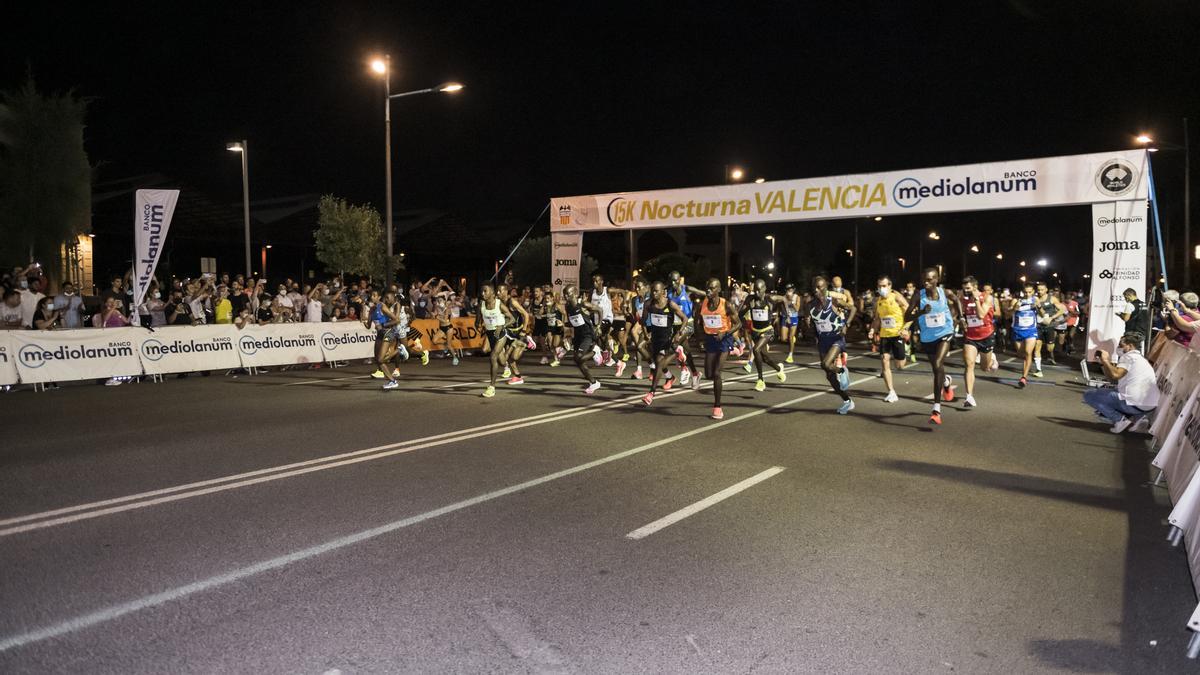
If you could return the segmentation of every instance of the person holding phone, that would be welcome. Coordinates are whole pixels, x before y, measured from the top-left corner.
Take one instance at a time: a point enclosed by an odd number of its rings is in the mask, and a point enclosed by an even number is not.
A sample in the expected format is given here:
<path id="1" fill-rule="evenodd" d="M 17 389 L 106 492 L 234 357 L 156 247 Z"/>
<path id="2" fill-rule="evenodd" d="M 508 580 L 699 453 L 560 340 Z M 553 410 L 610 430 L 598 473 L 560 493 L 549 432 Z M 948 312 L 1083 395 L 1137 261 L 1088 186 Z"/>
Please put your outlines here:
<path id="1" fill-rule="evenodd" d="M 1084 393 L 1083 402 L 1093 408 L 1099 416 L 1112 423 L 1111 433 L 1119 434 L 1156 409 L 1159 402 L 1160 394 L 1153 368 L 1142 355 L 1139 348 L 1146 338 L 1140 333 L 1127 331 L 1118 342 L 1119 359 L 1114 365 L 1105 350 L 1096 350 L 1094 355 L 1103 368 L 1105 375 L 1116 382 L 1116 389 L 1092 388 Z"/>

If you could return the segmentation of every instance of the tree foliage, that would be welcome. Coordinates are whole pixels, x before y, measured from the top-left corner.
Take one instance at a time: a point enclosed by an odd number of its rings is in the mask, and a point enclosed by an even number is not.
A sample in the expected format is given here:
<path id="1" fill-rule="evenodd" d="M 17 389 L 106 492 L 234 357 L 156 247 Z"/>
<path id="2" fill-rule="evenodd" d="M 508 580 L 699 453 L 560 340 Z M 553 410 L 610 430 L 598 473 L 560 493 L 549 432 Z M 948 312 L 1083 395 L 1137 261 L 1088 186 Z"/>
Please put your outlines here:
<path id="1" fill-rule="evenodd" d="M 314 233 L 317 258 L 331 271 L 379 278 L 385 275 L 386 255 L 383 239 L 385 235 L 379 212 L 369 205 L 355 205 L 331 195 L 324 195 L 318 203 L 318 226 Z M 403 269 L 398 256 L 393 256 L 393 270 Z"/>
<path id="2" fill-rule="evenodd" d="M 545 284 L 551 282 L 551 238 L 547 236 L 526 239 L 512 257 L 509 265 L 513 271 L 515 283 L 521 286 Z M 597 259 L 584 254 L 580 266 L 580 281 L 588 279 L 598 266 Z"/>
<path id="3" fill-rule="evenodd" d="M 673 271 L 679 272 L 689 284 L 696 286 L 702 286 L 711 274 L 711 262 L 706 258 L 695 260 L 683 254 L 673 252 L 659 255 L 642 264 L 640 277 L 651 283 L 655 281 L 667 281 L 669 274 Z"/>
<path id="4" fill-rule="evenodd" d="M 31 254 L 54 274 L 60 273 L 60 247 L 90 229 L 92 171 L 83 143 L 87 102 L 70 91 L 63 94 L 42 94 L 30 76 L 22 87 L 0 93 L 0 260 L 25 261 Z"/>

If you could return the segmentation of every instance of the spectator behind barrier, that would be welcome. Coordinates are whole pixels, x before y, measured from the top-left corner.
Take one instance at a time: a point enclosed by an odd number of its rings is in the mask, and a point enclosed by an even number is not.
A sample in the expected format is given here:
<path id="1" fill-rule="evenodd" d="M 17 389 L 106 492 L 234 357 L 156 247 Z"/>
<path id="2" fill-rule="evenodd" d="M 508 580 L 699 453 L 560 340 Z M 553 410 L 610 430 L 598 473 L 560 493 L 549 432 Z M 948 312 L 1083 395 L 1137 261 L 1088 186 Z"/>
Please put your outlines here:
<path id="1" fill-rule="evenodd" d="M 1136 290 L 1128 287 L 1123 294 L 1126 303 L 1119 315 L 1125 322 L 1125 334 L 1139 333 L 1145 337 L 1150 336 L 1151 322 L 1151 314 L 1148 305 L 1143 301 L 1138 299 Z M 1139 345 L 1139 349 L 1145 348 L 1145 345 Z"/>
<path id="2" fill-rule="evenodd" d="M 1083 402 L 1095 409 L 1097 414 L 1112 423 L 1111 432 L 1119 434 L 1154 411 L 1159 403 L 1159 392 L 1153 368 L 1140 352 L 1139 347 L 1145 339 L 1143 333 L 1131 332 L 1122 336 L 1117 345 L 1121 354 L 1115 366 L 1110 360 L 1110 356 L 1105 350 L 1096 350 L 1096 356 L 1107 376 L 1116 382 L 1116 389 L 1090 389 L 1084 393 Z"/>
<path id="3" fill-rule="evenodd" d="M 23 327 L 21 306 L 21 294 L 16 290 L 5 290 L 3 297 L 3 301 L 0 305 L 0 328 L 10 330 L 15 329 L 19 329 Z"/>

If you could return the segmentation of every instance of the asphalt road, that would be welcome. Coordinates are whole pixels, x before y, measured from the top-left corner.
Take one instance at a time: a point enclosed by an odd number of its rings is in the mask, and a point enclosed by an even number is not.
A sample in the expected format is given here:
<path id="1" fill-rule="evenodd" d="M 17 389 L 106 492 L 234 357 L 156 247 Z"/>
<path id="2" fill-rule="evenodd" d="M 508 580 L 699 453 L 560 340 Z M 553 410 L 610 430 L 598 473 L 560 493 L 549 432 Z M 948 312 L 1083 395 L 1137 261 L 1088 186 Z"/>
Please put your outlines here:
<path id="1" fill-rule="evenodd" d="M 1112 435 L 1081 403 L 1077 373 L 1056 368 L 1023 392 L 1012 386 L 1009 368 L 977 385 L 978 410 L 947 404 L 941 428 L 928 425 L 930 374 L 924 362 L 897 377 L 900 402 L 885 404 L 875 357 L 855 349 L 851 363 L 857 411 L 842 418 L 808 349 L 780 385 L 772 377 L 761 394 L 736 366 L 728 368 L 723 422 L 712 421 L 708 389 L 662 395 L 649 410 L 636 403 L 646 383 L 605 377 L 601 391 L 588 397 L 574 368 L 525 365 L 527 384 L 481 399 L 484 361 L 405 363 L 402 389 L 384 393 L 363 366 L 230 377 L 217 375 L 107 388 L 89 384 L 1 396 L 5 432 L 0 461 L 0 673 L 742 672 L 1179 672 L 1196 668 L 1184 655 L 1194 596 L 1184 556 L 1165 544 L 1165 494 L 1151 486 L 1145 437 Z M 695 512 L 667 524 L 660 520 L 701 501 Z M 742 489 L 720 501 L 703 501 L 734 486 Z"/>

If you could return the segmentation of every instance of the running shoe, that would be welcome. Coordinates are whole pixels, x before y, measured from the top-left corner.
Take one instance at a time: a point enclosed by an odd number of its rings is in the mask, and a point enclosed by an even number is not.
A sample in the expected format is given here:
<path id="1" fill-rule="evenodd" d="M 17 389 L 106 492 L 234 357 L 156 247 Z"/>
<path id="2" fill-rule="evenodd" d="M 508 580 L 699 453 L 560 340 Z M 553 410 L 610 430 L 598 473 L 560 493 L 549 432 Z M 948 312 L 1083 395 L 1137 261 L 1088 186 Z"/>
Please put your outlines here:
<path id="1" fill-rule="evenodd" d="M 784 368 L 785 367 L 781 364 L 777 366 L 777 378 L 780 383 L 786 382 L 787 377 Z"/>
<path id="2" fill-rule="evenodd" d="M 846 400 L 837 410 L 837 414 L 845 415 L 856 408 L 853 400 Z"/>
<path id="3" fill-rule="evenodd" d="M 598 348 L 596 348 L 593 353 L 593 361 L 595 365 L 599 366 L 604 362 L 604 358 Z"/>
<path id="4" fill-rule="evenodd" d="M 686 355 L 682 346 L 683 345 L 676 346 L 675 353 L 678 361 L 680 365 L 686 365 Z"/>
<path id="5" fill-rule="evenodd" d="M 753 364 L 752 360 L 748 360 L 743 367 L 744 371 L 749 374 L 754 372 Z"/>
<path id="6" fill-rule="evenodd" d="M 681 369 L 680 382 L 681 385 L 686 386 L 689 384 L 692 378 L 690 371 L 686 368 Z"/>
<path id="7" fill-rule="evenodd" d="M 566 350 L 560 346 L 555 349 L 555 353 L 556 359 L 554 360 L 561 360 L 566 353 Z"/>
<path id="8" fill-rule="evenodd" d="M 512 376 L 512 372 L 510 367 L 506 366 L 503 371 L 501 377 L 506 380 Z"/>
<path id="9" fill-rule="evenodd" d="M 593 394 L 601 387 L 601 383 L 597 380 L 589 385 L 589 386 L 584 389 L 585 393 L 589 394 Z"/>
<path id="10" fill-rule="evenodd" d="M 794 357 L 792 353 L 789 353 L 785 360 L 785 363 L 789 364 L 793 364 L 794 362 Z"/>
<path id="11" fill-rule="evenodd" d="M 947 374 L 945 383 L 943 385 L 942 397 L 945 402 L 952 402 L 955 397 L 955 388 L 951 377 Z"/>
<path id="12" fill-rule="evenodd" d="M 838 374 L 838 380 L 840 388 L 844 391 L 848 391 L 850 384 L 848 369 L 843 367 Z"/>
<path id="13" fill-rule="evenodd" d="M 723 420 L 724 416 L 722 409 L 719 407 L 715 407 L 712 413 L 711 418 L 715 420 Z"/>
<path id="14" fill-rule="evenodd" d="M 1123 417 L 1110 428 L 1110 432 L 1116 434 L 1121 434 L 1133 424 L 1133 420 L 1128 417 Z"/>
<path id="15" fill-rule="evenodd" d="M 633 374 L 633 378 L 639 380 L 643 379 L 643 370 L 641 365 L 638 365 L 635 369 Z"/>
<path id="16" fill-rule="evenodd" d="M 914 364 L 918 363 L 917 362 L 917 357 L 915 353 L 914 351 L 914 353 L 910 353 L 909 358 L 910 362 Z"/>
<path id="17" fill-rule="evenodd" d="M 376 371 L 371 374 L 371 377 L 377 379 L 382 379 L 386 377 L 386 374 L 381 370 L 377 369 Z"/>
<path id="18" fill-rule="evenodd" d="M 930 419 L 930 423 L 934 425 L 942 425 L 942 419 L 940 411 L 935 410 L 931 412 Z"/>
<path id="19" fill-rule="evenodd" d="M 630 360 L 630 356 L 627 352 L 622 355 L 621 361 L 623 362 L 627 362 Z"/>
<path id="20" fill-rule="evenodd" d="M 494 397 L 496 393 L 495 386 L 487 386 L 482 394 L 483 397 L 488 398 Z"/>
<path id="21" fill-rule="evenodd" d="M 1049 355 L 1046 360 L 1047 363 L 1053 365 L 1057 365 L 1057 363 L 1053 355 Z"/>
<path id="22" fill-rule="evenodd" d="M 553 368 L 560 366 L 560 362 L 557 358 L 555 359 L 549 363 L 549 366 Z"/>
<path id="23" fill-rule="evenodd" d="M 410 357 L 407 348 L 403 345 L 398 345 L 397 350 L 403 361 L 407 361 Z"/>
<path id="24" fill-rule="evenodd" d="M 884 399 L 885 402 L 890 403 L 896 402 L 900 399 L 894 390 L 890 390 L 887 395 Z"/>
<path id="25" fill-rule="evenodd" d="M 615 376 L 619 378 L 623 375 L 624 370 L 626 369 L 627 365 L 625 361 L 621 361 L 616 364 Z"/>
<path id="26" fill-rule="evenodd" d="M 390 380 L 382 386 L 382 390 L 393 390 L 399 388 L 399 384 L 398 381 Z"/>
<path id="27" fill-rule="evenodd" d="M 608 358 L 603 365 L 606 367 L 613 367 L 617 364 L 616 363 L 612 358 Z"/>
<path id="28" fill-rule="evenodd" d="M 549 358 L 545 356 L 542 356 L 540 360 L 540 365 L 547 365 L 549 362 Z"/>
<path id="29" fill-rule="evenodd" d="M 698 390 L 701 384 L 702 376 L 698 373 L 692 377 L 691 384 L 691 388 L 694 390 Z"/>
<path id="30" fill-rule="evenodd" d="M 1022 389 L 1026 387 L 1028 383 L 1027 379 L 1026 378 L 1022 376 L 1023 377 L 1019 378 L 1017 386 Z"/>
<path id="31" fill-rule="evenodd" d="M 1040 378 L 1044 377 L 1043 373 L 1040 369 L 1036 371 L 1033 374 L 1034 377 Z"/>
<path id="32" fill-rule="evenodd" d="M 641 399 L 643 403 L 647 406 L 652 405 L 654 396 L 654 392 L 647 392 Z"/>
<path id="33" fill-rule="evenodd" d="M 730 352 L 732 356 L 736 357 L 740 357 L 743 352 L 742 346 L 739 344 L 733 347 Z"/>
<path id="34" fill-rule="evenodd" d="M 764 380 L 760 379 L 756 383 L 754 387 L 756 391 L 761 392 L 765 391 L 766 386 Z"/>
<path id="35" fill-rule="evenodd" d="M 995 372 L 999 370 L 1000 366 L 999 360 L 993 355 L 989 363 L 988 372 Z"/>
<path id="36" fill-rule="evenodd" d="M 519 375 L 514 376 L 507 380 L 508 385 L 517 385 L 524 384 L 524 379 Z"/>
<path id="37" fill-rule="evenodd" d="M 527 349 L 531 351 L 536 350 L 537 344 L 531 336 L 526 336 L 526 345 Z"/>
<path id="38" fill-rule="evenodd" d="M 395 378 L 399 378 L 400 376 L 400 372 L 398 368 L 394 368 L 392 372 L 392 377 Z"/>
<path id="39" fill-rule="evenodd" d="M 662 387 L 664 391 L 670 391 L 674 384 L 674 376 L 670 373 L 668 373 L 666 378 L 663 383 Z"/>
<path id="40" fill-rule="evenodd" d="M 421 352 L 421 365 L 424 366 L 428 365 L 430 358 L 428 352 Z"/>
<path id="41" fill-rule="evenodd" d="M 964 407 L 977 407 L 977 404 L 972 394 L 968 394 L 964 401 Z"/>
<path id="42" fill-rule="evenodd" d="M 457 366 L 460 364 L 460 360 L 458 356 L 454 356 L 452 360 L 452 366 Z"/>

